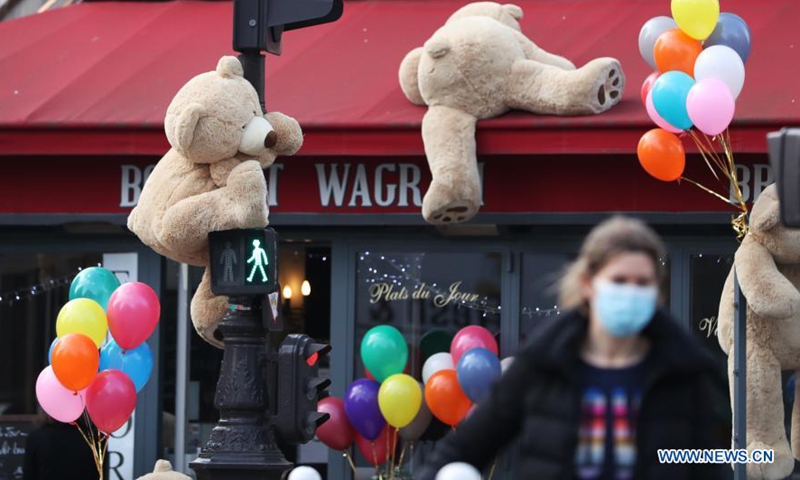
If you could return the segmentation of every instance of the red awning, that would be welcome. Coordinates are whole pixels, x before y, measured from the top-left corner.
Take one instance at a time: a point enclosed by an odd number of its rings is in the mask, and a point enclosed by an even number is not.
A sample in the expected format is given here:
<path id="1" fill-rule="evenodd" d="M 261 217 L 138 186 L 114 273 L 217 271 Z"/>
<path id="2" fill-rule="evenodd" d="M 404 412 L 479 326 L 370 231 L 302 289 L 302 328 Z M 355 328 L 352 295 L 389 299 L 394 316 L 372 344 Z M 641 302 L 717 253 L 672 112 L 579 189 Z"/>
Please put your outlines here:
<path id="1" fill-rule="evenodd" d="M 0 23 L 0 154 L 162 154 L 168 147 L 162 125 L 165 109 L 178 88 L 196 73 L 211 70 L 220 56 L 231 53 L 232 3 L 178 1 L 163 3 L 85 3 L 11 21 Z M 464 1 L 438 0 L 416 1 L 347 1 L 343 18 L 336 23 L 285 33 L 283 56 L 267 58 L 267 107 L 297 117 L 307 134 L 303 155 L 422 155 L 420 125 L 425 109 L 409 104 L 399 89 L 396 70 L 407 51 L 422 44 Z M 514 113 L 479 124 L 478 147 L 483 154 L 591 153 L 634 153 L 639 136 L 651 126 L 639 99 L 639 85 L 650 71 L 638 54 L 637 37 L 640 26 L 650 17 L 669 14 L 669 1 L 523 0 L 523 29 L 535 42 L 580 64 L 600 55 L 620 58 L 629 81 L 622 104 L 604 115 L 568 119 Z M 796 32 L 796 19 L 800 17 L 800 1 L 726 0 L 722 9 L 739 14 L 749 22 L 754 38 L 745 88 L 738 101 L 733 139 L 736 151 L 765 152 L 765 133 L 800 121 L 800 39 Z"/>

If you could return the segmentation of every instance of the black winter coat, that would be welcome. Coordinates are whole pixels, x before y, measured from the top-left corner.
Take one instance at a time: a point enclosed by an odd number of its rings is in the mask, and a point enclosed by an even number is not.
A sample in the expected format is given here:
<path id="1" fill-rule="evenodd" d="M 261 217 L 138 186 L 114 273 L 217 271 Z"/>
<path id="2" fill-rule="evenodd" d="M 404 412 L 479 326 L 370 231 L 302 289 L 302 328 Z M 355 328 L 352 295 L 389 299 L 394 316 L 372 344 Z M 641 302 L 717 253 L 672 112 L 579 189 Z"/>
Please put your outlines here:
<path id="1" fill-rule="evenodd" d="M 532 342 L 519 353 L 486 402 L 435 448 L 430 461 L 415 479 L 433 480 L 441 467 L 452 462 L 467 462 L 483 470 L 493 462 L 501 449 L 518 437 L 520 442 L 515 478 L 537 480 L 571 480 L 575 478 L 575 454 L 578 442 L 582 393 L 580 389 L 580 346 L 587 333 L 588 319 L 579 312 L 547 319 L 534 330 Z M 664 314 L 658 312 L 643 332 L 650 340 L 650 364 L 640 408 L 636 436 L 637 456 L 634 473 L 635 480 L 709 480 L 732 477 L 731 466 L 723 464 L 660 464 L 657 455 L 657 449 L 731 448 L 724 438 L 731 426 L 722 424 L 720 412 L 730 407 L 725 392 L 725 380 L 711 358 L 688 332 Z"/>

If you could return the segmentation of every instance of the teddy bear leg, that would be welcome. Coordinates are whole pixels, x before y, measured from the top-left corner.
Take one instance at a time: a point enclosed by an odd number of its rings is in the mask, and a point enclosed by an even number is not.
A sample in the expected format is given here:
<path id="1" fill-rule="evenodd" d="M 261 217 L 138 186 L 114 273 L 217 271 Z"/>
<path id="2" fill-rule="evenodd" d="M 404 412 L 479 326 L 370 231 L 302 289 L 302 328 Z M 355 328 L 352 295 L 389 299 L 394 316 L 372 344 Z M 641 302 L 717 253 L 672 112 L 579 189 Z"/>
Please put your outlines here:
<path id="1" fill-rule="evenodd" d="M 525 57 L 529 60 L 537 61 L 544 64 L 560 68 L 564 70 L 575 70 L 576 68 L 574 64 L 565 58 L 548 52 L 541 48 L 523 34 L 515 31 L 514 34 L 525 53 Z"/>
<path id="2" fill-rule="evenodd" d="M 419 63 L 423 53 L 423 47 L 417 47 L 408 53 L 404 58 L 401 63 L 399 71 L 399 79 L 401 88 L 408 100 L 414 104 L 419 105 L 426 105 L 420 92 L 418 78 Z"/>
<path id="3" fill-rule="evenodd" d="M 792 413 L 791 434 L 791 443 L 793 452 L 796 459 L 800 459 L 800 380 L 800 370 L 796 370 L 794 373 L 795 378 L 794 387 L 794 400 Z"/>
<path id="4" fill-rule="evenodd" d="M 747 479 L 752 480 L 777 480 L 785 478 L 790 475 L 794 467 L 794 459 L 785 433 L 780 364 L 769 350 L 748 338 L 747 353 L 747 450 L 774 450 L 774 463 L 747 463 Z M 732 399 L 734 394 L 733 355 L 729 355 L 728 361 L 731 395 Z"/>
<path id="5" fill-rule="evenodd" d="M 577 70 L 566 70 L 530 60 L 521 60 L 516 62 L 513 68 L 511 80 L 508 84 L 510 89 L 508 103 L 510 107 L 540 114 L 563 115 L 585 115 L 601 113 L 613 107 L 621 100 L 625 82 L 625 77 L 619 62 L 610 58 L 595 59 Z"/>
<path id="6" fill-rule="evenodd" d="M 224 296 L 215 296 L 211 290 L 210 268 L 206 268 L 202 280 L 191 301 L 191 316 L 193 324 L 198 334 L 208 343 L 220 349 L 224 348 L 223 339 L 217 328 L 228 309 L 228 298 Z"/>
<path id="7" fill-rule="evenodd" d="M 422 121 L 422 132 L 425 151 L 432 177 L 432 181 L 423 199 L 422 213 L 426 221 L 431 224 L 445 224 L 463 222 L 472 218 L 478 211 L 482 199 L 481 185 L 477 162 L 475 140 L 474 136 L 477 119 L 473 116 L 450 107 L 436 106 L 429 109 Z"/>

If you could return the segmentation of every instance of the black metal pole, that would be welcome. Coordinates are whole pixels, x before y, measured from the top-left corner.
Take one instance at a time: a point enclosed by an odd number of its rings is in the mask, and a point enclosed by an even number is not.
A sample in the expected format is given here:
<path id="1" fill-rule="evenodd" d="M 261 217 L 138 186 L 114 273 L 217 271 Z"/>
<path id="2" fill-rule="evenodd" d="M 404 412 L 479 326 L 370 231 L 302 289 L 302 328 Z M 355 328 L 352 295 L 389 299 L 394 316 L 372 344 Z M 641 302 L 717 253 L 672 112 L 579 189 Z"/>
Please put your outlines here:
<path id="1" fill-rule="evenodd" d="M 243 66 L 244 76 L 253 86 L 257 92 L 262 109 L 266 114 L 264 89 L 265 83 L 265 56 L 257 52 L 241 53 L 238 57 Z"/>
<path id="2" fill-rule="evenodd" d="M 735 449 L 747 449 L 746 431 L 747 419 L 746 396 L 746 336 L 747 314 L 747 301 L 741 290 L 736 272 L 734 267 L 734 306 L 735 310 L 734 325 L 734 397 L 733 401 L 734 421 L 733 430 L 734 436 L 733 441 Z M 734 468 L 734 480 L 747 480 L 746 463 L 735 463 Z"/>

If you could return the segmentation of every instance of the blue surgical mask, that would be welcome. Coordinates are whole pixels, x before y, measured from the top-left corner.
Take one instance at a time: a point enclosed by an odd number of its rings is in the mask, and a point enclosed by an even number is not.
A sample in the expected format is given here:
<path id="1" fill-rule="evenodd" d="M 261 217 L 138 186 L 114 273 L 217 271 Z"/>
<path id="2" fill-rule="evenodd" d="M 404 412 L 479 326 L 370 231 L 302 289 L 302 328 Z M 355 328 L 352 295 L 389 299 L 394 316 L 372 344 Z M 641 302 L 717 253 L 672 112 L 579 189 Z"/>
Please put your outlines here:
<path id="1" fill-rule="evenodd" d="M 641 286 L 615 283 L 597 279 L 594 283 L 595 294 L 594 305 L 595 311 L 604 327 L 608 330 L 611 335 L 617 337 L 626 337 L 638 334 L 646 327 L 655 314 L 658 294 L 657 286 Z"/>

